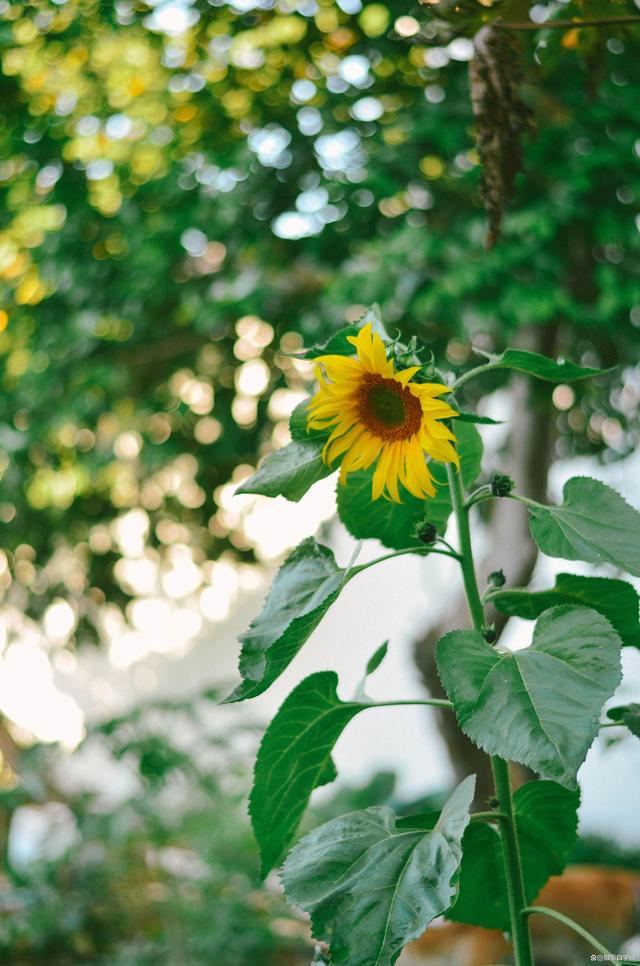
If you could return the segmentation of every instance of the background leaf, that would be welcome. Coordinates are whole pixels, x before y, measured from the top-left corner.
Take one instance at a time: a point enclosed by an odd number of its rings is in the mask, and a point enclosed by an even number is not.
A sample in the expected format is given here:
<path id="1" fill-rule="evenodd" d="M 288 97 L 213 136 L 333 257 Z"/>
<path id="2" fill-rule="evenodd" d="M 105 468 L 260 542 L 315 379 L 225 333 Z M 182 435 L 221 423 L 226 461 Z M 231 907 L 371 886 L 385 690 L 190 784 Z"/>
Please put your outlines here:
<path id="1" fill-rule="evenodd" d="M 640 737 L 640 703 L 632 703 L 627 705 L 614 707 L 607 710 L 607 717 L 611 720 L 624 725 L 635 735 Z"/>
<path id="2" fill-rule="evenodd" d="M 569 788 L 575 788 L 577 771 L 599 729 L 599 715 L 604 703 L 620 682 L 620 639 L 606 619 L 596 611 L 582 607 L 560 606 L 547 611 L 537 620 L 531 647 L 507 653 L 494 650 L 477 631 L 454 631 L 441 639 L 436 650 L 438 671 L 464 733 L 488 753 L 526 764 L 542 776 L 559 782 Z"/>
<path id="3" fill-rule="evenodd" d="M 530 529 L 533 537 L 541 551 L 549 556 L 600 564 L 609 563 L 635 576 L 640 576 L 640 513 L 630 506 L 620 494 L 600 481 L 587 477 L 574 477 L 565 484 L 563 492 L 563 505 L 558 507 L 530 507 Z"/>
<path id="4" fill-rule="evenodd" d="M 508 348 L 500 356 L 488 356 L 492 368 L 502 368 L 515 370 L 525 373 L 542 380 L 555 383 L 568 383 L 591 377 L 601 375 L 612 370 L 578 366 L 566 360 L 562 361 L 556 361 L 537 353 L 519 349 Z"/>
<path id="5" fill-rule="evenodd" d="M 399 826 L 393 811 L 385 806 L 348 814 L 323 825 L 304 838 L 291 852 L 284 865 L 283 884 L 288 897 L 311 915 L 314 936 L 331 943 L 331 962 L 353 966 L 393 966 L 406 943 L 420 935 L 432 919 L 446 911 L 455 895 L 461 855 L 461 840 L 469 819 L 469 810 L 475 789 L 475 777 L 471 776 L 461 783 L 446 802 L 434 827 L 428 830 L 408 828 L 408 818 Z"/>
<path id="6" fill-rule="evenodd" d="M 546 781 L 531 781 L 518 788 L 514 795 L 514 810 L 522 863 L 526 901 L 532 903 L 550 876 L 560 874 L 566 863 L 567 856 L 575 841 L 577 831 L 579 795 L 554 782 Z M 446 918 L 459 922 L 506 931 L 510 928 L 501 836 L 496 826 L 483 823 L 472 823 L 467 827 L 463 839 L 463 852 L 458 898 Z"/>
<path id="7" fill-rule="evenodd" d="M 374 468 L 349 474 L 346 484 L 339 484 L 337 492 L 338 511 L 342 521 L 353 536 L 359 539 L 376 538 L 388 548 L 399 549 L 421 544 L 415 533 L 415 526 L 426 519 L 437 527 L 440 534 L 445 532 L 451 509 L 451 505 L 445 467 L 438 463 L 431 463 L 430 468 L 438 484 L 436 497 L 420 501 L 401 488 L 403 502 L 399 504 L 384 500 L 371 501 L 371 491 Z M 463 485 L 467 487 L 471 485 L 480 471 L 483 449 L 480 435 L 473 425 L 464 423 L 455 426 Z"/>
<path id="8" fill-rule="evenodd" d="M 627 582 L 610 578 L 592 577 L 563 573 L 557 575 L 555 585 L 551 588 L 535 592 L 520 588 L 501 590 L 491 595 L 491 603 L 504 614 L 534 620 L 544 611 L 555 605 L 569 603 L 579 603 L 597 610 L 606 617 L 620 637 L 623 645 L 640 647 L 640 623 L 639 618 L 640 600 L 634 587 Z"/>
<path id="9" fill-rule="evenodd" d="M 349 578 L 348 572 L 338 567 L 331 551 L 308 537 L 292 552 L 280 569 L 270 589 L 261 612 L 241 638 L 242 645 L 239 668 L 243 681 L 225 701 L 229 703 L 256 696 L 266 690 L 288 665 L 319 623 Z"/>
<path id="10" fill-rule="evenodd" d="M 369 702 L 342 702 L 337 694 L 338 677 L 332 670 L 310 675 L 299 684 L 286 699 L 264 734 L 257 757 L 249 808 L 253 829 L 260 849 L 263 877 L 279 861 L 294 837 L 298 823 L 307 805 L 313 789 L 334 779 L 336 774 L 331 758 L 332 748 L 344 728 L 356 714 L 372 706 Z"/>

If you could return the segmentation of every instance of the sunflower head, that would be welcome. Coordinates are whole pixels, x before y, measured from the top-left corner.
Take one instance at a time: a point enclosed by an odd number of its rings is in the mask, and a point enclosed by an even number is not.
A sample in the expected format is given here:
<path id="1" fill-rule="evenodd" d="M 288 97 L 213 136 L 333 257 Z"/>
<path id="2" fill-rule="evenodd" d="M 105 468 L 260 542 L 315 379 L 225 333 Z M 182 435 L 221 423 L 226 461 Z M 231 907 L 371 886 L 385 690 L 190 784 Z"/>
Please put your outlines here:
<path id="1" fill-rule="evenodd" d="M 316 373 L 320 388 L 309 404 L 308 429 L 331 430 L 322 454 L 329 466 L 342 455 L 340 478 L 344 484 L 348 473 L 376 465 L 372 483 L 372 499 L 384 497 L 400 503 L 399 483 L 420 500 L 435 495 L 434 481 L 425 457 L 458 465 L 454 433 L 441 421 L 457 416 L 456 411 L 439 397 L 451 391 L 447 386 L 437 383 L 416 383 L 411 381 L 421 367 L 415 366 L 397 372 L 380 336 L 373 332 L 370 322 L 349 339 L 355 350 L 355 356 L 327 355 L 319 357 Z"/>

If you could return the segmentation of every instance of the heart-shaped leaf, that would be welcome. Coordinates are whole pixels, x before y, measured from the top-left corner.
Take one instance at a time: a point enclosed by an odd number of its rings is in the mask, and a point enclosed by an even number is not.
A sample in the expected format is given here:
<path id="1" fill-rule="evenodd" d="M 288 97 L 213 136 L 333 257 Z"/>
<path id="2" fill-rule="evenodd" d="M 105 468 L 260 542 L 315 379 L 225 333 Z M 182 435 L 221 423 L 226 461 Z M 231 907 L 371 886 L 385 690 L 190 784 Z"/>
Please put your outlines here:
<path id="1" fill-rule="evenodd" d="M 640 601 L 636 590 L 631 584 L 620 580 L 561 573 L 557 575 L 555 585 L 549 589 L 533 592 L 520 587 L 493 592 L 490 601 L 502 613 L 527 619 L 535 619 L 544 611 L 558 604 L 577 603 L 597 610 L 607 618 L 622 640 L 623 645 L 640 647 L 640 623 L 639 619 Z"/>
<path id="2" fill-rule="evenodd" d="M 461 854 L 461 840 L 469 819 L 469 809 L 474 795 L 475 779 L 472 775 L 463 781 L 449 798 L 432 829 L 411 828 L 407 818 L 400 824 L 391 808 L 381 807 L 351 813 L 326 823 L 301 840 L 286 860 L 283 871 L 283 882 L 288 898 L 311 915 L 314 937 L 330 943 L 332 963 L 354 966 L 392 966 L 397 960 L 404 945 L 421 934 L 430 922 L 449 908 L 456 892 Z"/>
<path id="3" fill-rule="evenodd" d="M 552 781 L 532 781 L 521 786 L 514 794 L 514 810 L 523 874 L 526 902 L 532 903 L 550 876 L 560 874 L 565 866 L 567 856 L 575 841 L 578 822 L 577 811 L 580 795 Z M 506 931 L 510 929 L 502 840 L 497 827 L 483 823 L 472 823 L 467 827 L 463 839 L 463 850 L 458 899 L 447 915 L 450 920 Z"/>
<path id="4" fill-rule="evenodd" d="M 318 625 L 352 573 L 338 567 L 331 551 L 308 537 L 292 552 L 280 569 L 270 589 L 261 612 L 241 638 L 242 646 L 239 669 L 243 681 L 224 702 L 229 703 L 257 696 L 267 689 L 288 665 Z"/>
<path id="5" fill-rule="evenodd" d="M 313 789 L 334 779 L 335 771 L 331 758 L 333 746 L 345 727 L 356 714 L 372 706 L 370 702 L 342 702 L 337 694 L 338 677 L 332 670 L 313 674 L 302 681 L 286 699 L 264 734 L 257 757 L 249 808 L 253 829 L 260 849 L 263 876 L 279 861 L 294 837 L 299 821 L 307 805 Z"/>
<path id="6" fill-rule="evenodd" d="M 426 519 L 443 535 L 452 509 L 445 467 L 441 464 L 431 462 L 430 469 L 438 485 L 435 497 L 420 501 L 403 489 L 402 496 L 403 502 L 398 504 L 385 500 L 372 501 L 372 480 L 374 468 L 349 474 L 346 483 L 338 485 L 337 498 L 338 511 L 341 519 L 351 534 L 358 539 L 376 538 L 389 548 L 400 549 L 421 545 L 416 533 L 416 526 Z M 460 471 L 464 487 L 470 486 L 476 478 L 480 470 L 483 450 L 481 437 L 472 424 L 456 424 L 455 431 L 460 459 Z"/>
<path id="7" fill-rule="evenodd" d="M 635 576 L 640 576 L 640 513 L 633 508 L 614 490 L 598 480 L 586 477 L 574 477 L 565 484 L 563 494 L 563 505 L 558 507 L 545 507 L 536 505 L 530 508 L 530 529 L 533 537 L 541 551 L 549 556 L 600 564 L 609 563 Z"/>
<path id="8" fill-rule="evenodd" d="M 576 787 L 576 775 L 599 728 L 599 715 L 604 703 L 620 682 L 620 639 L 607 620 L 596 611 L 582 607 L 560 606 L 546 611 L 537 621 L 531 646 L 519 651 L 500 651 L 491 647 L 478 631 L 454 631 L 442 638 L 437 645 L 436 655 L 439 674 L 464 733 L 487 753 L 526 764 L 543 777 L 557 781 L 571 789 Z"/>

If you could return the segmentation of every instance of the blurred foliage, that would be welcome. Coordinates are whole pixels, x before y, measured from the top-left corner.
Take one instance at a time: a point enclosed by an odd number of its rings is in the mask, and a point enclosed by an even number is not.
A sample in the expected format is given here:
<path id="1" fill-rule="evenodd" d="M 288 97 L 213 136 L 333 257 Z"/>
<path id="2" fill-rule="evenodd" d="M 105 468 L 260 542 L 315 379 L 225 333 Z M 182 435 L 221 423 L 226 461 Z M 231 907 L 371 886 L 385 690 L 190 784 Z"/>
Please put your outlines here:
<path id="1" fill-rule="evenodd" d="M 0 960 L 8 966 L 96 962 L 119 966 L 143 966 L 157 962 L 230 966 L 307 963 L 310 958 L 306 927 L 287 907 L 275 883 L 260 884 L 253 840 L 245 813 L 248 755 L 256 740 L 253 730 L 236 726 L 232 740 L 213 725 L 213 694 L 185 704 L 157 702 L 92 731 L 74 755 L 99 761 L 103 776 L 106 769 L 110 779 L 95 781 L 85 766 L 81 785 L 68 781 L 69 755 L 42 744 L 20 754 L 20 788 L 0 793 L 0 801 L 13 820 L 9 851 L 0 888 Z M 40 817 L 39 836 L 19 823 L 22 810 Z M 34 852 L 23 854 L 35 843 Z"/>
<path id="2" fill-rule="evenodd" d="M 427 9 L 393 2 L 302 0 L 173 3 L 1 2 L 0 15 L 3 117 L 0 123 L 0 251 L 2 390 L 0 401 L 0 519 L 6 526 L 0 584 L 19 611 L 37 619 L 53 596 L 71 602 L 78 640 L 98 639 L 99 610 L 106 600 L 123 608 L 136 589 L 118 564 L 124 553 L 116 521 L 132 509 L 148 560 L 157 564 L 179 544 L 200 565 L 225 553 L 251 563 L 257 546 L 228 497 L 259 457 L 286 440 L 286 417 L 311 376 L 311 367 L 281 354 L 358 317 L 367 303 L 380 302 L 385 319 L 422 339 L 456 369 L 468 364 L 471 339 L 486 350 L 500 350 L 515 329 L 548 326 L 555 334 L 555 350 L 591 364 L 635 364 L 638 356 L 640 237 L 634 220 L 640 195 L 636 112 L 640 65 L 633 26 L 566 32 L 544 30 L 521 38 L 524 97 L 534 116 L 538 135 L 525 143 L 524 165 L 500 244 L 487 254 L 466 66 L 472 52 L 462 14 L 445 37 Z M 564 394 L 559 414 L 559 455 L 585 447 L 611 458 L 629 451 L 637 441 L 638 383 L 621 388 L 619 372 L 609 383 Z"/>

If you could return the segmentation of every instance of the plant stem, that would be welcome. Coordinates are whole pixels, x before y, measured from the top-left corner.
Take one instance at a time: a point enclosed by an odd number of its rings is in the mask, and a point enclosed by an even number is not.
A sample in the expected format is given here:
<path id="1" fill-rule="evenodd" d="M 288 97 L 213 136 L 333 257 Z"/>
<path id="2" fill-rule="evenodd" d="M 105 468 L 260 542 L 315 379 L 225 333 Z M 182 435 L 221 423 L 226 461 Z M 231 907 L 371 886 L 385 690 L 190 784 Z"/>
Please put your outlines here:
<path id="1" fill-rule="evenodd" d="M 510 915 L 511 931 L 516 966 L 533 966 L 530 936 L 527 917 L 522 914 L 526 904 L 522 869 L 507 761 L 496 756 L 491 758 L 499 811 L 505 815 L 500 827 L 505 859 L 504 866 Z M 464 495 L 459 475 L 449 463 L 447 469 L 453 509 L 457 520 L 461 558 L 460 562 L 469 609 L 474 628 L 481 633 L 484 625 L 484 611 L 476 580 L 468 515 L 465 505 Z"/>
<path id="2" fill-rule="evenodd" d="M 407 699 L 403 700 L 394 700 L 378 702 L 371 705 L 373 707 L 385 707 L 408 706 L 423 706 L 421 705 L 440 707 L 438 708 L 452 709 L 452 703 L 445 699 Z"/>
<path id="3" fill-rule="evenodd" d="M 525 907 L 522 911 L 523 917 L 527 917 L 533 914 L 540 914 L 545 915 L 556 920 L 572 930 L 584 939 L 600 953 L 610 957 L 614 958 L 613 954 L 591 934 L 585 929 L 573 920 L 556 910 L 542 906 L 535 906 L 531 907 Z M 627 962 L 633 962 L 631 959 Z"/>
<path id="4" fill-rule="evenodd" d="M 503 821 L 508 820 L 509 816 L 502 812 L 496 811 L 485 811 L 483 812 L 476 812 L 471 815 L 470 821 L 475 822 L 485 822 L 489 823 L 493 821 Z"/>
<path id="5" fill-rule="evenodd" d="M 481 632 L 484 624 L 484 612 L 478 589 L 475 573 L 470 532 L 467 514 L 464 505 L 464 496 L 459 475 L 451 464 L 447 464 L 447 472 L 453 508 L 459 530 L 460 562 L 470 615 L 475 629 Z"/>

